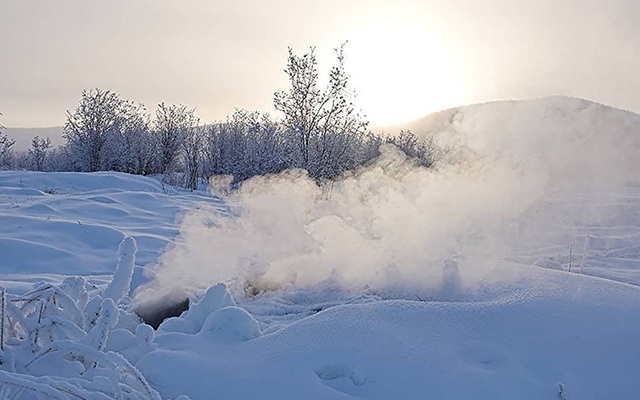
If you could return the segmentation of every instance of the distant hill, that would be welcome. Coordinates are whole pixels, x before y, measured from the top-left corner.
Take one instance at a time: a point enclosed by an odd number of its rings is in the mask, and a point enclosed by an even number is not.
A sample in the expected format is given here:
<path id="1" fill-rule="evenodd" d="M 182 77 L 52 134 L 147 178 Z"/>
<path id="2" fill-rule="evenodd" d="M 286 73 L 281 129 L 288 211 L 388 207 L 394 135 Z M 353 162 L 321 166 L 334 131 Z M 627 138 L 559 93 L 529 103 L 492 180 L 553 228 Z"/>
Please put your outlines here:
<path id="1" fill-rule="evenodd" d="M 587 100 L 571 97 L 553 96 L 529 100 L 499 101 L 458 107 L 431 114 L 411 122 L 385 127 L 382 131 L 393 135 L 402 130 L 410 130 L 420 138 L 430 138 L 442 152 L 442 165 L 466 165 L 475 171 L 490 165 L 495 171 L 517 171 L 522 176 L 530 177 L 541 173 L 540 180 L 564 184 L 580 182 L 592 184 L 596 182 L 639 182 L 637 172 L 640 168 L 640 115 Z"/>
<path id="2" fill-rule="evenodd" d="M 14 148 L 17 150 L 25 150 L 31 147 L 32 137 L 39 136 L 43 138 L 49 137 L 54 148 L 65 143 L 65 141 L 62 135 L 63 131 L 62 127 L 27 128 L 16 128 L 8 127 L 2 130 L 8 137 L 15 140 Z"/>
<path id="3" fill-rule="evenodd" d="M 502 132 L 508 135 L 537 132 L 541 130 L 545 133 L 563 131 L 577 131 L 588 132 L 595 129 L 604 133 L 610 130 L 617 131 L 627 129 L 637 133 L 640 128 L 640 115 L 580 98 L 561 96 L 551 96 L 526 100 L 496 101 L 452 108 L 429 114 L 419 119 L 393 125 L 376 127 L 374 131 L 396 134 L 402 130 L 410 130 L 419 137 L 434 136 L 442 137 L 457 133 L 468 133 L 474 136 L 483 136 L 489 132 Z"/>

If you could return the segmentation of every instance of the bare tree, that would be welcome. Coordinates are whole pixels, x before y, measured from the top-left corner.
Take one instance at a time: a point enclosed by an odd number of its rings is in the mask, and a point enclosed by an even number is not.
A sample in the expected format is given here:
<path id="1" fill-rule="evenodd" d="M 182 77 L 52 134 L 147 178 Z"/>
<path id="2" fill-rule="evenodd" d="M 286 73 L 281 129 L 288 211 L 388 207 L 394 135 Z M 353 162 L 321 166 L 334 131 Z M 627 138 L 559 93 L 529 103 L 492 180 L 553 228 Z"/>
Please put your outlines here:
<path id="1" fill-rule="evenodd" d="M 67 110 L 67 120 L 64 127 L 64 136 L 67 140 L 67 148 L 74 158 L 75 168 L 84 171 L 98 171 L 105 167 L 102 157 L 104 147 L 110 137 L 119 135 L 127 120 L 132 118 L 136 118 L 140 111 L 140 106 L 130 101 L 122 99 L 118 94 L 109 90 L 93 89 L 95 90 L 83 90 L 79 104 L 73 112 Z"/>
<path id="2" fill-rule="evenodd" d="M 386 142 L 394 145 L 404 152 L 409 157 L 417 160 L 423 167 L 430 167 L 434 164 L 436 157 L 436 150 L 432 140 L 429 139 L 419 140 L 417 136 L 410 131 L 402 131 L 397 135 L 386 138 Z"/>
<path id="3" fill-rule="evenodd" d="M 311 47 L 309 52 L 301 56 L 295 55 L 290 47 L 285 73 L 289 76 L 290 87 L 288 92 L 279 92 L 274 95 L 275 109 L 284 113 L 283 124 L 296 136 L 301 158 L 301 167 L 306 168 L 314 178 L 335 176 L 349 168 L 349 164 L 361 162 L 357 146 L 361 144 L 367 129 L 368 123 L 356 109 L 353 101 L 355 94 L 348 86 L 349 77 L 344 68 L 344 44 L 336 49 L 337 63 L 330 71 L 328 87 L 324 90 L 318 87 L 318 75 L 315 48 Z"/>
<path id="4" fill-rule="evenodd" d="M 216 175 L 232 175 L 236 183 L 256 175 L 260 175 L 279 172 L 297 164 L 296 151 L 298 146 L 292 141 L 287 139 L 285 132 L 279 124 L 272 122 L 266 114 L 241 109 L 237 109 L 226 121 L 210 125 L 206 131 L 204 147 L 205 171 L 207 176 Z"/>
<path id="5" fill-rule="evenodd" d="M 183 105 L 166 105 L 164 102 L 159 104 L 156 113 L 156 117 L 154 123 L 154 127 L 157 138 L 159 157 L 159 172 L 164 173 L 171 171 L 174 167 L 179 157 L 185 136 L 189 129 L 197 125 L 197 120 L 194 109 L 189 109 Z"/>
<path id="6" fill-rule="evenodd" d="M 51 146 L 51 142 L 49 137 L 43 138 L 38 137 L 40 136 L 35 136 L 32 140 L 32 145 L 28 152 L 31 163 L 35 170 L 39 171 L 43 171 L 47 154 Z"/>
<path id="7" fill-rule="evenodd" d="M 145 175 L 153 171 L 153 161 L 156 155 L 156 144 L 155 137 L 150 131 L 149 116 L 143 111 L 145 106 L 139 105 L 138 112 L 123 120 L 119 130 L 109 137 L 105 145 L 105 160 L 104 164 L 110 169 L 133 174 Z"/>
<path id="8" fill-rule="evenodd" d="M 198 124 L 191 127 L 186 130 L 182 144 L 183 144 L 183 155 L 185 179 L 185 187 L 191 190 L 196 190 L 198 186 L 198 179 L 201 175 L 202 161 L 202 155 L 203 137 L 205 131 L 203 127 Z"/>

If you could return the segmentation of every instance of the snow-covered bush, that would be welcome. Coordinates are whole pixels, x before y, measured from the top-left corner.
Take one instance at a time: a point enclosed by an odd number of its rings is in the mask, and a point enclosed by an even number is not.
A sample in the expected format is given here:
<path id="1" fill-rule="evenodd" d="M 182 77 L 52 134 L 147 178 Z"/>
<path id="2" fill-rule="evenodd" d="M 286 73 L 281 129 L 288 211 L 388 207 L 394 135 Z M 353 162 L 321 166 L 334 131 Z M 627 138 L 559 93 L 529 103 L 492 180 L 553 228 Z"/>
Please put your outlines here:
<path id="1" fill-rule="evenodd" d="M 35 136 L 32 140 L 32 145 L 28 152 L 30 164 L 31 168 L 37 171 L 43 171 L 45 166 L 45 162 L 50 148 L 51 148 L 51 142 L 49 137 L 43 138 L 38 137 L 40 136 Z"/>
<path id="2" fill-rule="evenodd" d="M 240 182 L 253 176 L 280 172 L 295 165 L 298 159 L 297 148 L 292 141 L 287 138 L 284 130 L 265 115 L 255 112 L 239 109 L 225 121 L 210 125 L 207 130 L 203 141 L 205 162 L 204 169 L 207 177 L 224 175 L 233 176 L 234 182 Z"/>
<path id="3" fill-rule="evenodd" d="M 194 190 L 198 189 L 198 179 L 201 177 L 203 145 L 202 146 L 205 130 L 197 121 L 195 125 L 190 127 L 186 130 L 182 144 L 183 164 L 185 179 L 184 185 L 187 189 Z"/>
<path id="4" fill-rule="evenodd" d="M 13 151 L 13 147 L 15 143 L 15 140 L 8 138 L 0 129 L 0 170 L 11 166 Z"/>
<path id="5" fill-rule="evenodd" d="M 155 342 L 156 331 L 133 313 L 129 291 L 135 263 L 136 241 L 127 236 L 119 245 L 119 259 L 112 279 L 105 285 L 97 286 L 81 277 L 68 277 L 59 284 L 38 283 L 29 291 L 20 295 L 8 294 L 4 288 L 0 288 L 0 398 L 17 400 L 34 399 L 73 399 L 104 400 L 108 399 L 161 400 L 160 396 L 135 366 L 144 356 L 158 348 Z M 159 334 L 178 332 L 197 335 L 219 342 L 234 342 L 250 340 L 261 335 L 259 324 L 246 310 L 239 308 L 224 283 L 209 288 L 198 300 L 194 300 L 181 318 L 169 318 L 160 327 Z"/>
<path id="6" fill-rule="evenodd" d="M 158 105 L 153 125 L 158 145 L 158 164 L 159 172 L 164 173 L 170 172 L 174 170 L 179 160 L 184 140 L 187 132 L 198 124 L 194 109 L 190 109 L 183 105 L 167 105 L 163 102 Z"/>
<path id="7" fill-rule="evenodd" d="M 420 164 L 426 167 L 430 167 L 435 161 L 435 147 L 432 141 L 428 140 L 419 140 L 417 136 L 410 131 L 401 131 L 398 135 L 387 137 L 385 142 L 394 145 L 409 157 L 418 160 Z"/>
<path id="8" fill-rule="evenodd" d="M 154 333 L 151 327 L 140 324 L 136 316 L 119 305 L 126 303 L 135 261 L 136 244 L 134 238 L 126 237 L 119 247 L 119 260 L 113 278 L 106 288 L 96 287 L 80 277 L 67 278 L 59 285 L 44 283 L 36 284 L 32 290 L 22 295 L 8 295 L 4 289 L 0 290 L 0 397 L 15 399 L 49 398 L 58 399 L 160 399 L 159 395 L 133 365 L 146 353 L 155 349 Z M 132 318 L 136 324 L 128 323 Z"/>

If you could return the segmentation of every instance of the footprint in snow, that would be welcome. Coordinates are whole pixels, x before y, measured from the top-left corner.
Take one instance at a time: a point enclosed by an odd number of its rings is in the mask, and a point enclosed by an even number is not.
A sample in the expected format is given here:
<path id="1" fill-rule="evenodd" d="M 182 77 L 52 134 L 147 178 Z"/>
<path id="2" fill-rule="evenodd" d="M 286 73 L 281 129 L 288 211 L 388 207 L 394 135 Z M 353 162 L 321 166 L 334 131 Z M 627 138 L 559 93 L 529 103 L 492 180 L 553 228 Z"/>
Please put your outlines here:
<path id="1" fill-rule="evenodd" d="M 351 395 L 357 394 L 359 388 L 370 382 L 366 377 L 343 364 L 330 364 L 316 370 L 315 372 L 323 384 L 335 390 Z"/>

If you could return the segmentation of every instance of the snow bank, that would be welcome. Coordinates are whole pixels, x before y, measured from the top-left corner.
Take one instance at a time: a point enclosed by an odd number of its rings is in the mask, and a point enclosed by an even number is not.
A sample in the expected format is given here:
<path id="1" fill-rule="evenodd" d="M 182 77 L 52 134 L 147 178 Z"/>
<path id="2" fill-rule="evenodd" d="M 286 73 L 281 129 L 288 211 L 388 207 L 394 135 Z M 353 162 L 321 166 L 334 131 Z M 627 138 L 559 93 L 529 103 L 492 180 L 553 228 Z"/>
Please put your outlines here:
<path id="1" fill-rule="evenodd" d="M 211 339 L 205 335 L 158 334 L 156 340 L 162 350 L 149 353 L 136 365 L 164 395 L 170 397 L 184 393 L 195 399 L 208 399 L 213 393 L 222 398 L 361 399 L 557 399 L 560 381 L 568 399 L 636 398 L 640 392 L 640 382 L 637 378 L 640 356 L 640 318 L 637 312 L 639 288 L 609 281 L 555 271 L 529 268 L 522 271 L 522 281 L 511 286 L 509 294 L 496 301 L 463 303 L 407 301 L 399 300 L 337 305 L 301 319 L 271 334 L 252 340 L 229 344 Z"/>
<path id="2" fill-rule="evenodd" d="M 108 193 L 124 191 L 131 192 L 163 193 L 162 185 L 159 181 L 125 173 L 105 172 L 86 173 L 68 172 L 59 172 L 53 173 L 32 171 L 28 173 L 21 171 L 3 171 L 0 175 L 0 187 L 3 192 L 13 189 L 14 194 L 17 190 L 39 191 L 45 194 L 62 194 L 97 193 L 104 192 Z"/>
<path id="3" fill-rule="evenodd" d="M 94 276 L 97 280 L 109 279 L 119 258 L 118 245 L 127 235 L 135 238 L 137 245 L 137 262 L 131 278 L 135 287 L 144 279 L 140 267 L 156 261 L 159 253 L 170 244 L 178 233 L 178 224 L 181 214 L 188 209 L 196 209 L 203 203 L 220 206 L 219 200 L 204 193 L 194 193 L 164 188 L 156 179 L 113 172 L 87 173 L 50 173 L 26 171 L 0 171 L 0 284 L 16 292 L 29 290 L 29 283 L 38 273 L 36 280 L 43 279 L 58 284 L 68 275 Z"/>

